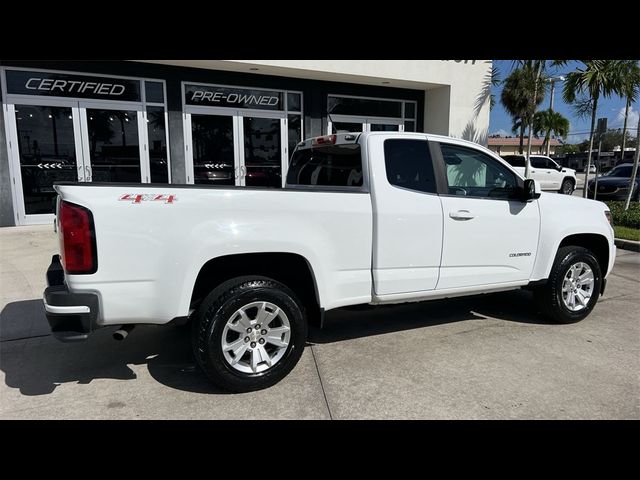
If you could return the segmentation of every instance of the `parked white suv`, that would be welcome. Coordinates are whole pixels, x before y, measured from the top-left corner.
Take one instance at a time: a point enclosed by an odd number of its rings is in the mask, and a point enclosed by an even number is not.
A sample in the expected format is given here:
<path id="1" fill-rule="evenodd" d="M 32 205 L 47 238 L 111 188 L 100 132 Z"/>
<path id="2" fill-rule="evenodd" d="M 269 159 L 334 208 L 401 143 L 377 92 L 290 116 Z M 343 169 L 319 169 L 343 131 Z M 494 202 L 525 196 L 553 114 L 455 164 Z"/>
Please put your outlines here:
<path id="1" fill-rule="evenodd" d="M 576 187 L 576 171 L 572 169 L 563 167 L 559 165 L 552 159 L 546 156 L 540 155 L 531 155 L 530 159 L 531 163 L 530 177 L 538 182 L 542 190 L 549 191 L 554 191 L 564 194 L 571 195 Z M 525 169 L 525 161 L 526 157 L 523 155 L 507 155 L 502 158 L 507 161 L 518 173 L 524 177 Z"/>

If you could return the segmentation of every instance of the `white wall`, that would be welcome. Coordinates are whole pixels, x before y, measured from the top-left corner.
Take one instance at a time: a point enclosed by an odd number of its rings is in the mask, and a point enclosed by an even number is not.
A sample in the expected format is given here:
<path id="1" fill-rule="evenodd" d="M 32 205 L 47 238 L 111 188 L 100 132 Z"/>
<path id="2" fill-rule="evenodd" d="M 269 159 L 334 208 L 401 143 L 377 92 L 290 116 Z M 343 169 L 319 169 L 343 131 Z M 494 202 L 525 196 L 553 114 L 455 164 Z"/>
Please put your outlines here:
<path id="1" fill-rule="evenodd" d="M 486 145 L 489 117 L 490 76 L 492 64 L 491 60 L 160 60 L 150 62 L 191 67 L 303 78 L 425 90 L 425 130 L 432 133 L 446 134 L 471 140 Z"/>

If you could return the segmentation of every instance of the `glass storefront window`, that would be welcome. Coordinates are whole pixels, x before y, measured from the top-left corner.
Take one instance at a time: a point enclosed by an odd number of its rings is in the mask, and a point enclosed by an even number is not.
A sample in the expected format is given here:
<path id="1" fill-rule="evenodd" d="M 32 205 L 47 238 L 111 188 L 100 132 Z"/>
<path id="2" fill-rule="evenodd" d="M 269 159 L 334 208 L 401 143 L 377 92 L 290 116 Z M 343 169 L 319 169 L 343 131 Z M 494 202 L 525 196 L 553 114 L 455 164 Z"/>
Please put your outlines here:
<path id="1" fill-rule="evenodd" d="M 404 114 L 405 118 L 415 118 L 415 103 L 411 102 L 405 102 L 405 112 Z"/>
<path id="2" fill-rule="evenodd" d="M 15 110 L 21 175 L 25 209 L 25 214 L 43 214 L 54 213 L 54 202 L 57 195 L 52 184 L 58 181 L 78 181 L 72 109 L 67 107 L 59 107 L 20 105 L 15 104 Z"/>
<path id="3" fill-rule="evenodd" d="M 351 115 L 360 116 L 383 117 L 398 118 L 402 118 L 402 101 L 396 101 L 359 98 L 332 96 L 328 96 L 328 112 L 333 115 Z"/>
<path id="4" fill-rule="evenodd" d="M 169 169 L 168 160 L 166 138 L 166 133 L 165 114 L 164 107 L 150 107 L 147 107 L 147 123 L 150 167 L 150 179 L 152 183 L 169 183 L 168 167 Z"/>
<path id="5" fill-rule="evenodd" d="M 290 158 L 296 146 L 302 139 L 301 115 L 288 115 L 288 153 Z"/>
<path id="6" fill-rule="evenodd" d="M 164 94 L 163 83 L 159 82 L 155 82 L 145 81 L 145 87 L 146 103 L 164 103 Z"/>
<path id="7" fill-rule="evenodd" d="M 297 93 L 287 93 L 287 110 L 291 112 L 300 112 L 302 108 L 301 101 L 301 94 Z"/>
<path id="8" fill-rule="evenodd" d="M 405 120 L 404 125 L 404 131 L 407 132 L 415 132 L 415 122 L 413 121 Z"/>

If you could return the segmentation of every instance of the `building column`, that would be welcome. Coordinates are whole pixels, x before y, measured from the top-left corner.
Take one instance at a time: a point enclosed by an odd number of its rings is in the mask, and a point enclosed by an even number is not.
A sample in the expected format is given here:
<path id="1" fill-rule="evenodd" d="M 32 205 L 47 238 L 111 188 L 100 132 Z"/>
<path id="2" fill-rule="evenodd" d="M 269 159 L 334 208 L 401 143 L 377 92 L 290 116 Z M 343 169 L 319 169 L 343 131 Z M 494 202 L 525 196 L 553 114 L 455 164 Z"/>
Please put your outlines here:
<path id="1" fill-rule="evenodd" d="M 11 185 L 11 178 L 9 170 L 9 161 L 8 148 L 5 129 L 5 118 L 4 120 L 5 107 L 5 103 L 0 103 L 1 108 L 0 117 L 0 227 L 7 226 L 15 226 L 15 216 L 13 206 L 13 199 Z"/>
<path id="2" fill-rule="evenodd" d="M 446 135 L 450 135 L 450 94 L 451 86 L 443 86 L 431 89 L 425 91 L 424 124 L 424 132 L 433 134 Z"/>

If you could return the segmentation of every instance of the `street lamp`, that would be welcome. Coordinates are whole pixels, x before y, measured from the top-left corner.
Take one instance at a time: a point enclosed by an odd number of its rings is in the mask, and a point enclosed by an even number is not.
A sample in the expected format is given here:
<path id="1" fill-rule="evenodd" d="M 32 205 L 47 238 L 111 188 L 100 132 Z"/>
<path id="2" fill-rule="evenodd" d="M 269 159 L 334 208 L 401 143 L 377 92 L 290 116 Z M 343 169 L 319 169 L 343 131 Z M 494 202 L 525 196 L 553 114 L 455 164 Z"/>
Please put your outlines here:
<path id="1" fill-rule="evenodd" d="M 565 77 L 561 75 L 560 76 L 552 77 L 548 78 L 546 81 L 551 83 L 550 103 L 550 108 L 549 106 L 550 111 L 553 111 L 553 106 L 555 86 L 555 82 L 558 81 L 564 81 Z M 550 138 L 546 149 L 546 155 L 549 156 L 550 154 Z"/>

